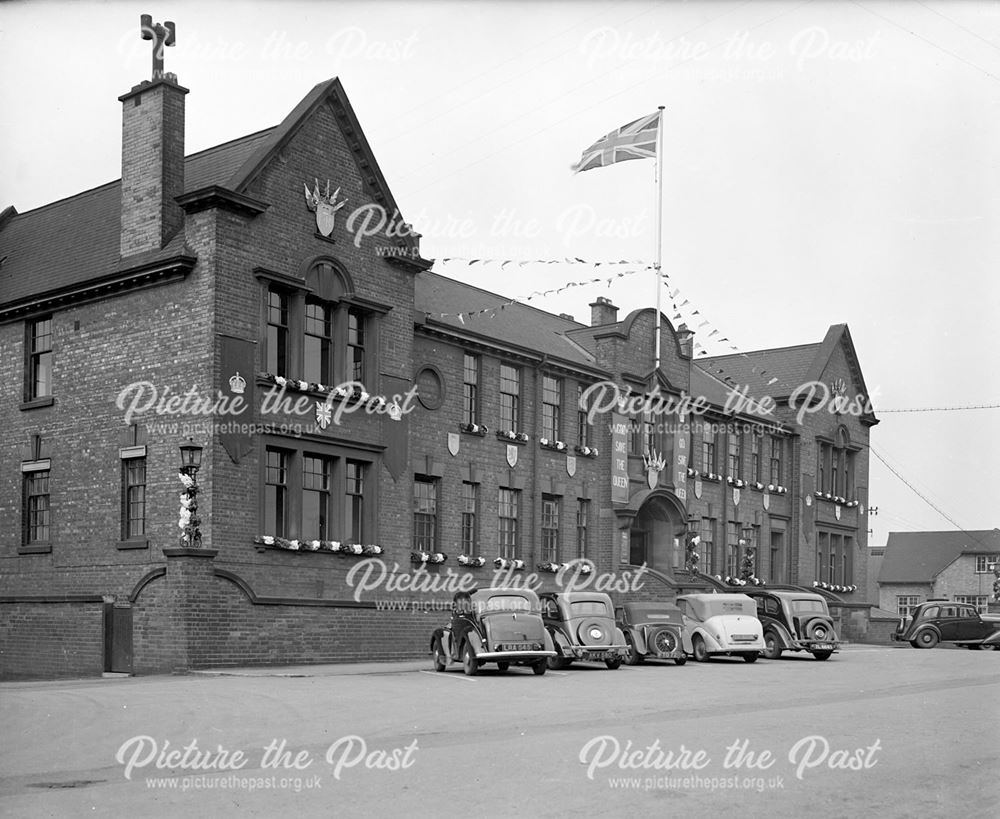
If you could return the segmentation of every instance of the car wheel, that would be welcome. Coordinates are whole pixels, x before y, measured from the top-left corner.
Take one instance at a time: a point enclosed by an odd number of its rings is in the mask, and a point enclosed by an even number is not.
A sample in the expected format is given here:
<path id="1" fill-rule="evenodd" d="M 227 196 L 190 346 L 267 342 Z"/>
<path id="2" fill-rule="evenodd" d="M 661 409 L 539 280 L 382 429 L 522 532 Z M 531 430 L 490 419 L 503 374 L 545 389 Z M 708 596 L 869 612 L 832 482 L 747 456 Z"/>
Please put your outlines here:
<path id="1" fill-rule="evenodd" d="M 759 652 L 750 652 L 742 655 L 745 662 L 748 663 L 753 663 L 757 661 L 759 656 Z"/>
<path id="2" fill-rule="evenodd" d="M 620 667 L 622 663 L 622 659 L 619 655 L 615 657 L 606 659 L 605 663 L 608 669 L 612 670 L 616 670 Z"/>
<path id="3" fill-rule="evenodd" d="M 709 660 L 709 655 L 703 639 L 699 636 L 695 636 L 692 647 L 693 651 L 694 659 L 699 662 L 705 662 Z"/>
<path id="4" fill-rule="evenodd" d="M 767 660 L 776 660 L 780 658 L 782 653 L 782 649 L 778 643 L 778 639 L 774 632 L 768 632 L 765 636 L 765 649 L 763 655 Z"/>
<path id="5" fill-rule="evenodd" d="M 532 665 L 532 670 L 535 676 L 539 676 L 543 675 L 547 672 L 548 665 L 546 660 L 541 660 Z"/>
<path id="6" fill-rule="evenodd" d="M 510 662 L 503 661 L 497 663 L 497 667 L 499 672 L 507 672 L 510 666 Z"/>
<path id="7" fill-rule="evenodd" d="M 627 649 L 627 653 L 624 660 L 625 664 L 631 666 L 635 666 L 641 663 L 643 659 L 637 651 L 631 638 L 626 638 Z"/>
<path id="8" fill-rule="evenodd" d="M 966 647 L 970 650 L 981 650 L 982 646 L 980 644 L 976 643 L 977 644 L 967 644 Z"/>
<path id="9" fill-rule="evenodd" d="M 467 642 L 464 647 L 463 658 L 463 667 L 464 673 L 468 676 L 473 676 L 478 673 L 480 665 L 470 644 Z"/>
<path id="10" fill-rule="evenodd" d="M 939 643 L 939 637 L 935 632 L 929 629 L 925 629 L 917 634 L 915 640 L 917 647 L 927 649 L 933 648 Z"/>
<path id="11" fill-rule="evenodd" d="M 827 660 L 831 656 L 833 652 L 824 650 L 825 651 L 816 651 L 812 653 L 815 659 L 819 661 L 823 661 Z"/>
<path id="12" fill-rule="evenodd" d="M 433 653 L 434 671 L 441 672 L 445 671 L 448 663 L 448 659 L 444 653 L 440 640 L 436 640 L 434 647 Z"/>
<path id="13" fill-rule="evenodd" d="M 675 658 L 675 664 L 679 666 L 684 666 L 687 661 L 686 657 L 677 657 L 679 658 Z"/>
<path id="14" fill-rule="evenodd" d="M 807 625 L 806 630 L 807 637 L 812 640 L 819 641 L 826 641 L 832 639 L 832 630 L 829 623 L 823 620 L 814 620 Z"/>
<path id="15" fill-rule="evenodd" d="M 916 640 L 910 640 L 909 642 L 912 647 L 917 648 L 921 648 Z"/>

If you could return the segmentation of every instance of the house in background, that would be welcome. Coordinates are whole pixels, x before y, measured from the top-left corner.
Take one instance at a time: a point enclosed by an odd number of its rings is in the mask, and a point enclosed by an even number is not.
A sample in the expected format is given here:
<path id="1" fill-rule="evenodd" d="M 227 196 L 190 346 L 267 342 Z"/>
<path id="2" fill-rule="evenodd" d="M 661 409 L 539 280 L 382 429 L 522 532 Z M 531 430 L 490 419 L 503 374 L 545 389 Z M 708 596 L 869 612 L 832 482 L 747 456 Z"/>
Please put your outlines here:
<path id="1" fill-rule="evenodd" d="M 890 532 L 877 578 L 879 607 L 906 617 L 916 605 L 929 599 L 938 598 L 975 604 L 980 612 L 985 612 L 993 595 L 994 569 L 1000 555 L 1000 530 L 923 532 Z"/>

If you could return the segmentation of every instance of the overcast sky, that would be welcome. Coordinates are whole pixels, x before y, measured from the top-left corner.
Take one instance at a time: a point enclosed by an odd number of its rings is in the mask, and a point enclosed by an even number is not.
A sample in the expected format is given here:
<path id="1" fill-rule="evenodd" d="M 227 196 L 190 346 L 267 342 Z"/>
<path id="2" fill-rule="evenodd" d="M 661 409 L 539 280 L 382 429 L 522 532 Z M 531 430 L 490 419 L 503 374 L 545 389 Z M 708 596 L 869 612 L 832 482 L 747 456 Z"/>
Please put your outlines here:
<path id="1" fill-rule="evenodd" d="M 516 297 L 594 276 L 595 267 L 563 264 L 499 268 L 505 259 L 654 260 L 654 162 L 636 161 L 574 175 L 568 168 L 597 137 L 665 105 L 663 262 L 693 327 L 708 319 L 697 337 L 712 354 L 821 341 L 830 324 L 848 322 L 876 410 L 1000 404 L 998 353 L 1000 310 L 1000 2 L 785 2 L 342 3 L 318 2 L 3 3 L 0 7 L 0 208 L 12 204 L 23 212 L 120 177 L 121 94 L 150 74 L 150 47 L 139 36 L 139 13 L 177 23 L 177 46 L 166 51 L 166 65 L 188 89 L 186 144 L 189 153 L 277 124 L 316 82 L 339 75 L 404 216 L 422 232 L 425 257 L 497 260 L 486 265 L 438 261 L 436 271 Z M 882 544 L 890 531 L 1000 526 L 1000 409 L 882 414 L 871 443 L 902 478 L 871 458 L 872 544 Z M 636 275 L 531 303 L 588 321 L 588 301 L 605 294 L 625 311 L 656 303 L 653 277 Z M 933 509 L 903 483 L 907 481 L 948 517 Z"/>

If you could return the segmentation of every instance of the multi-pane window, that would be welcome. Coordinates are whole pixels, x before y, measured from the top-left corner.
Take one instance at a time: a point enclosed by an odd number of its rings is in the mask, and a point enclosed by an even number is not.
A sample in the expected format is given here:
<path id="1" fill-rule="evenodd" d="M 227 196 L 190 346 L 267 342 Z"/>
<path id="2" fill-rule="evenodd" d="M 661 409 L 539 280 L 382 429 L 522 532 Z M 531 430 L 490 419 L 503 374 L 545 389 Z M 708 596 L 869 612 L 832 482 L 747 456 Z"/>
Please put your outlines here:
<path id="1" fill-rule="evenodd" d="M 544 374 L 542 381 L 542 436 L 552 441 L 560 440 L 560 430 L 562 381 L 559 379 Z"/>
<path id="2" fill-rule="evenodd" d="M 498 503 L 498 535 L 499 557 L 510 559 L 517 558 L 519 546 L 519 522 L 520 490 L 503 488 L 499 488 Z"/>
<path id="3" fill-rule="evenodd" d="M 265 532 L 270 535 L 285 537 L 286 533 L 288 498 L 288 454 L 282 450 L 268 449 L 266 453 L 265 480 L 265 499 L 264 520 Z"/>
<path id="4" fill-rule="evenodd" d="M 711 433 L 706 432 L 701 444 L 701 471 L 704 473 L 710 473 L 715 471 L 715 444 L 714 437 L 711 437 Z"/>
<path id="5" fill-rule="evenodd" d="M 734 478 L 740 477 L 742 466 L 742 436 L 736 432 L 730 432 L 728 436 L 728 475 Z"/>
<path id="6" fill-rule="evenodd" d="M 726 572 L 729 576 L 734 577 L 738 575 L 739 571 L 740 546 L 739 542 L 740 536 L 740 526 L 738 522 L 729 521 L 727 525 L 727 557 Z"/>
<path id="7" fill-rule="evenodd" d="M 329 527 L 330 493 L 332 463 L 330 459 L 321 456 L 306 455 L 302 456 L 302 520 L 301 535 L 304 540 L 328 540 L 330 531 Z"/>
<path id="8" fill-rule="evenodd" d="M 991 555 L 981 554 L 975 556 L 976 561 L 975 572 L 980 574 L 992 572 L 994 567 L 1000 558 L 1000 555 Z"/>
<path id="9" fill-rule="evenodd" d="M 360 382 L 364 382 L 365 374 L 365 352 L 366 336 L 365 317 L 363 313 L 353 308 L 348 311 L 348 379 Z"/>
<path id="10" fill-rule="evenodd" d="M 770 462 L 769 477 L 769 483 L 776 485 L 783 485 L 783 480 L 782 458 L 783 446 L 783 441 L 777 437 L 771 437 L 771 444 Z"/>
<path id="11" fill-rule="evenodd" d="M 751 471 L 750 480 L 754 482 L 761 482 L 762 469 L 761 460 L 762 455 L 761 450 L 763 438 L 760 434 L 754 433 L 750 436 L 751 444 Z"/>
<path id="12" fill-rule="evenodd" d="M 478 484 L 466 481 L 462 483 L 461 532 L 461 539 L 462 553 L 470 555 L 475 555 L 478 545 Z"/>
<path id="13" fill-rule="evenodd" d="M 24 473 L 24 541 L 26 545 L 37 543 L 47 543 L 50 539 L 50 525 L 49 470 L 45 469 Z"/>
<path id="14" fill-rule="evenodd" d="M 969 604 L 975 606 L 977 611 L 981 614 L 987 613 L 988 609 L 988 595 L 955 595 L 955 602 Z"/>
<path id="15" fill-rule="evenodd" d="M 520 424 L 520 369 L 509 365 L 500 364 L 500 426 L 503 431 L 518 431 Z"/>
<path id="16" fill-rule="evenodd" d="M 307 300 L 305 310 L 305 326 L 303 376 L 305 380 L 314 383 L 329 384 L 331 379 L 330 357 L 331 353 L 331 334 L 332 326 L 330 309 L 322 303 Z"/>
<path id="17" fill-rule="evenodd" d="M 838 449 L 834 449 L 832 455 L 830 462 L 830 479 L 829 484 L 831 488 L 830 492 L 836 496 L 841 494 L 840 478 L 841 476 L 841 463 L 842 451 Z"/>
<path id="18" fill-rule="evenodd" d="M 413 545 L 415 549 L 423 551 L 435 551 L 437 544 L 437 482 L 434 478 L 418 477 L 414 481 L 414 506 Z"/>
<path id="19" fill-rule="evenodd" d="M 701 528 L 701 541 L 698 548 L 700 559 L 698 564 L 699 568 L 703 573 L 712 574 L 714 571 L 714 541 L 716 526 L 716 520 L 712 518 L 703 517 Z"/>
<path id="20" fill-rule="evenodd" d="M 463 363 L 463 421 L 467 424 L 479 424 L 479 383 L 480 361 L 479 356 L 465 353 Z"/>
<path id="21" fill-rule="evenodd" d="M 555 562 L 559 559 L 559 547 L 560 505 L 559 498 L 554 496 L 542 495 L 541 545 L 541 560 Z"/>
<path id="22" fill-rule="evenodd" d="M 588 549 L 588 531 L 590 511 L 590 500 L 586 499 L 579 499 L 578 502 L 576 516 L 576 558 L 586 558 Z"/>
<path id="23" fill-rule="evenodd" d="M 577 445 L 582 447 L 591 445 L 591 427 L 589 423 L 588 412 L 588 408 L 584 400 L 584 386 L 581 384 L 577 384 L 577 412 L 578 426 Z"/>
<path id="24" fill-rule="evenodd" d="M 287 376 L 289 372 L 288 343 L 288 295 L 274 288 L 268 289 L 266 342 L 265 349 L 267 371 L 275 375 Z"/>
<path id="25" fill-rule="evenodd" d="M 364 506 L 365 477 L 366 463 L 357 461 L 350 460 L 346 461 L 346 478 L 345 497 L 346 501 L 345 530 L 345 540 L 349 542 L 360 543 L 364 542 L 365 532 L 364 519 L 365 521 Z"/>
<path id="26" fill-rule="evenodd" d="M 911 617 L 913 610 L 921 603 L 921 597 L 914 595 L 896 595 L 896 601 L 897 613 L 903 617 Z"/>
<path id="27" fill-rule="evenodd" d="M 52 392 L 52 320 L 50 316 L 29 322 L 27 326 L 27 341 L 26 348 L 28 352 L 27 369 L 27 382 L 26 399 L 29 400 L 50 396 Z"/>
<path id="28" fill-rule="evenodd" d="M 146 457 L 136 457 L 122 460 L 122 489 L 123 493 L 122 504 L 123 513 L 122 524 L 122 539 L 126 540 L 144 537 L 146 533 Z"/>
<path id="29" fill-rule="evenodd" d="M 830 545 L 830 540 L 829 533 L 825 532 L 817 532 L 817 539 L 816 570 L 816 580 L 822 581 L 826 580 L 823 573 L 826 565 L 825 558 L 829 551 Z"/>

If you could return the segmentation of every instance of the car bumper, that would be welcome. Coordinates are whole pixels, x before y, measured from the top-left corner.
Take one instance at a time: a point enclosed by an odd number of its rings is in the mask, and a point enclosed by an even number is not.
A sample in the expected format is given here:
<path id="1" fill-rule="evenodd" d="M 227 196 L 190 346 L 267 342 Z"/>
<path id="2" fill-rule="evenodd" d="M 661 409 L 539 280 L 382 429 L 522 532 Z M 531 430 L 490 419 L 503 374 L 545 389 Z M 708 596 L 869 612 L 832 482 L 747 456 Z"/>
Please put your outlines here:
<path id="1" fill-rule="evenodd" d="M 536 651 L 505 651 L 477 652 L 476 659 L 483 662 L 489 662 L 494 661 L 518 663 L 519 662 L 530 662 L 557 656 L 555 651 L 540 650 Z"/>
<path id="2" fill-rule="evenodd" d="M 581 660 L 602 661 L 614 657 L 625 657 L 627 654 L 627 645 L 621 645 L 589 646 L 584 647 L 580 646 L 573 646 L 563 650 L 564 656 L 570 657 Z"/>

